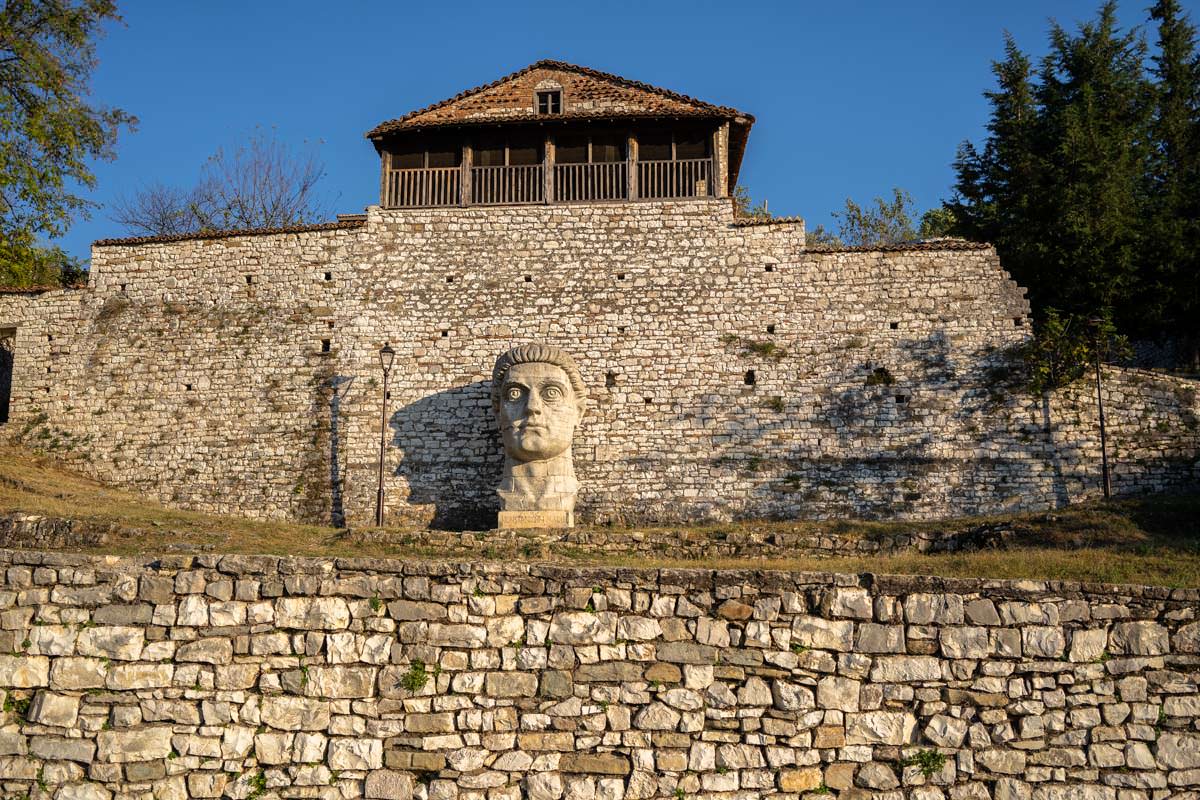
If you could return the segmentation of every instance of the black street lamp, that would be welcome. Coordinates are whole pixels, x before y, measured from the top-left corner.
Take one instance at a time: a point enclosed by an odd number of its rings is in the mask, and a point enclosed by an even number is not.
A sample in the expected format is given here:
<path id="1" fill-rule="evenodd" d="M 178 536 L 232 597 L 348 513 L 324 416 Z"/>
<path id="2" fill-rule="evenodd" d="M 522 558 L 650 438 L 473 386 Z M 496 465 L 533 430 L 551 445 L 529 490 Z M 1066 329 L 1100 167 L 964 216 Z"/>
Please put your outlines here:
<path id="1" fill-rule="evenodd" d="M 384 460 L 386 445 L 387 408 L 389 376 L 394 360 L 395 352 L 386 341 L 379 353 L 380 361 L 383 372 L 383 386 L 381 410 L 380 445 L 378 472 L 378 481 L 376 515 L 376 527 L 382 527 L 384 518 Z"/>
<path id="2" fill-rule="evenodd" d="M 1091 318 L 1088 323 L 1091 329 L 1094 355 L 1095 376 L 1102 462 L 1102 482 L 1103 496 L 1107 501 L 1111 496 L 1111 482 L 1106 449 L 1106 424 L 1102 393 L 1100 338 L 1102 322 L 1101 318 Z"/>

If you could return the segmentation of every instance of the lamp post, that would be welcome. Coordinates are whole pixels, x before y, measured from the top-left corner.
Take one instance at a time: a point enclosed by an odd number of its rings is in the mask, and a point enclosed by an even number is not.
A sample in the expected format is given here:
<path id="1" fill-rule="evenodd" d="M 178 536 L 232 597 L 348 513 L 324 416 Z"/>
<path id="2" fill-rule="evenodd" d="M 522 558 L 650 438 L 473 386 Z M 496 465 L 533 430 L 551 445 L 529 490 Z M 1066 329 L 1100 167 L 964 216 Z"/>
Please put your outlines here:
<path id="1" fill-rule="evenodd" d="M 381 407 L 380 446 L 378 470 L 378 481 L 375 527 L 382 527 L 384 518 L 384 458 L 386 446 L 386 430 L 389 375 L 394 361 L 395 351 L 391 348 L 389 343 L 386 342 L 379 352 L 380 361 L 383 372 L 383 387 Z"/>
<path id="2" fill-rule="evenodd" d="M 1094 355 L 1095 376 L 1099 423 L 1102 464 L 1102 483 L 1103 495 L 1106 500 L 1110 499 L 1111 493 L 1111 482 L 1106 449 L 1106 424 L 1102 393 L 1100 338 L 1102 320 L 1098 318 L 1093 318 L 1089 320 L 1092 336 Z"/>

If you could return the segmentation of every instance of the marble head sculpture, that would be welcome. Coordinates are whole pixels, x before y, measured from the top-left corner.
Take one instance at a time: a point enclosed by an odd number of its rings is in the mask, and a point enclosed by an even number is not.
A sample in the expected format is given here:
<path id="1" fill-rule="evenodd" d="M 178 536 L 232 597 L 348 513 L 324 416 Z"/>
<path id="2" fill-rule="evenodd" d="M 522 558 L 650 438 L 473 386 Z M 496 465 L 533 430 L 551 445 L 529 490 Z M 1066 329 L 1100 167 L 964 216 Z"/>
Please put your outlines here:
<path id="1" fill-rule="evenodd" d="M 583 417 L 587 402 L 587 390 L 576 364 L 568 353 L 551 345 L 533 343 L 515 347 L 498 358 L 493 369 L 491 399 L 502 437 L 505 453 L 504 473 L 498 492 L 501 499 L 499 528 L 571 527 L 578 484 L 574 472 L 571 446 L 575 429 Z"/>

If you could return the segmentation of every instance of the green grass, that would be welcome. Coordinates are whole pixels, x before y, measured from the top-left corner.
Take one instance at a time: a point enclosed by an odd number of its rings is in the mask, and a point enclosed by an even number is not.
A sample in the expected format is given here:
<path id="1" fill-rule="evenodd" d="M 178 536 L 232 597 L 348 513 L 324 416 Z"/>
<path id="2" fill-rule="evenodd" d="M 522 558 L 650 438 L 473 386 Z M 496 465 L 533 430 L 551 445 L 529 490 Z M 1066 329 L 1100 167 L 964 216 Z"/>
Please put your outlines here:
<path id="1" fill-rule="evenodd" d="M 456 545 L 423 545 L 423 530 L 415 527 L 388 530 L 392 543 L 351 541 L 346 532 L 329 527 L 174 510 L 79 475 L 51 459 L 0 444 L 0 514 L 17 511 L 76 520 L 78 524 L 107 530 L 107 542 L 83 551 L 99 554 L 142 555 L 168 551 L 272 554 L 321 557 L 472 559 L 508 562 L 530 560 L 616 566 L 725 568 L 885 573 L 1147 584 L 1174 587 L 1200 587 L 1200 495 L 1157 496 L 1085 504 L 1048 512 L 921 522 L 877 522 L 846 519 L 825 521 L 745 522 L 658 529 L 664 540 L 708 540 L 724 543 L 737 533 L 751 531 L 806 535 L 834 534 L 848 539 L 885 540 L 902 531 L 953 533 L 988 523 L 1006 523 L 1015 531 L 1010 548 L 975 552 L 819 558 L 798 552 L 767 558 L 682 558 L 668 549 L 646 557 L 591 553 L 566 542 L 543 543 L 530 537 L 488 543 L 486 550 Z M 616 532 L 634 529 L 604 528 Z"/>

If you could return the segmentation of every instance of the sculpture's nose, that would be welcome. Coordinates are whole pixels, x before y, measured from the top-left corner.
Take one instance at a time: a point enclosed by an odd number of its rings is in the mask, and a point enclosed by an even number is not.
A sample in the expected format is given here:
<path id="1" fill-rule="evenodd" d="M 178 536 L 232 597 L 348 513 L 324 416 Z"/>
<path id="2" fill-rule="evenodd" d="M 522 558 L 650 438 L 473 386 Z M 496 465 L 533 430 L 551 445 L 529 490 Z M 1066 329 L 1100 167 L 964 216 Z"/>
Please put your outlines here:
<path id="1" fill-rule="evenodd" d="M 543 403 L 537 391 L 532 391 L 527 394 L 526 407 L 527 414 L 532 415 L 542 413 L 543 407 Z"/>

